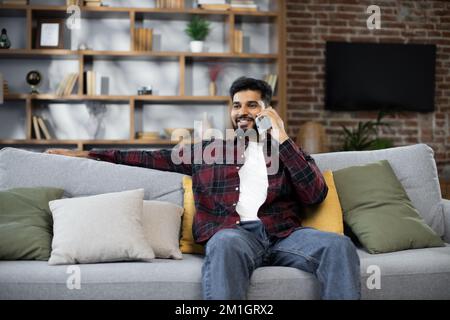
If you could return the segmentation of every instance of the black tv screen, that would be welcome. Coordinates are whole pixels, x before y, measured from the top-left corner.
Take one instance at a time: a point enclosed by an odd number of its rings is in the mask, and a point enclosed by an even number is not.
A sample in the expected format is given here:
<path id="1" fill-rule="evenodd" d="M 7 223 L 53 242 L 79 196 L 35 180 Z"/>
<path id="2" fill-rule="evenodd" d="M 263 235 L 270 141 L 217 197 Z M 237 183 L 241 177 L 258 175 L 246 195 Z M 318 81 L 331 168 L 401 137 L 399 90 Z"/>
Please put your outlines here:
<path id="1" fill-rule="evenodd" d="M 326 86 L 325 109 L 337 111 L 342 110 L 403 110 L 423 112 L 434 111 L 436 45 L 406 44 L 388 44 L 348 43 L 326 42 Z"/>

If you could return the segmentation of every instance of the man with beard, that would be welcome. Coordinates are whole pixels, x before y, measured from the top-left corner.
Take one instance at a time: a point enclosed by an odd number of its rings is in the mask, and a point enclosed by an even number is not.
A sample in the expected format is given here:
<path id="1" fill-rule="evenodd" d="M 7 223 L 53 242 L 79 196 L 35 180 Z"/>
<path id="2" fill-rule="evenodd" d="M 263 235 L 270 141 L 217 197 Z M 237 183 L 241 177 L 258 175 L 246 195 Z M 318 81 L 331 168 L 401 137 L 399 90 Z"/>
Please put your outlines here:
<path id="1" fill-rule="evenodd" d="M 321 295 L 323 299 L 360 299 L 360 264 L 356 249 L 348 237 L 305 227 L 301 224 L 305 206 L 320 204 L 326 197 L 328 189 L 323 177 L 313 159 L 293 142 L 285 132 L 283 121 L 270 105 L 272 90 L 265 81 L 243 77 L 236 80 L 229 89 L 232 102 L 230 114 L 234 129 L 238 133 L 231 144 L 215 140 L 181 148 L 178 154 L 182 157 L 188 152 L 190 161 L 174 161 L 172 150 L 144 151 L 95 150 L 91 151 L 49 150 L 48 153 L 85 157 L 116 163 L 177 172 L 192 176 L 194 194 L 197 212 L 194 218 L 193 233 L 196 242 L 205 245 L 205 257 L 202 269 L 203 299 L 245 299 L 252 272 L 260 266 L 287 266 L 313 273 L 321 283 Z M 207 149 L 213 143 L 224 148 L 223 152 L 233 156 L 231 162 L 195 162 L 191 157 L 196 147 Z M 266 139 L 260 139 L 258 131 L 255 135 L 247 134 L 257 130 L 256 117 L 269 117 L 272 126 Z M 274 170 L 269 170 L 276 159 L 277 165 Z M 270 148 L 270 157 L 263 151 Z M 245 145 L 241 152 L 239 146 L 240 142 Z"/>

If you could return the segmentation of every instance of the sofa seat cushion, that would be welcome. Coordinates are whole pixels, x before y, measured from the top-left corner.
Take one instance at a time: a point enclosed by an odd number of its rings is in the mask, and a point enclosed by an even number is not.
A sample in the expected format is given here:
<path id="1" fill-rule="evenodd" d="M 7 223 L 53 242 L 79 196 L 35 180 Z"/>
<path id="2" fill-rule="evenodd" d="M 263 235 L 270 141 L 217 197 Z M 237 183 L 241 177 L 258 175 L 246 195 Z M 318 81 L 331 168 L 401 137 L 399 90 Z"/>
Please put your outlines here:
<path id="1" fill-rule="evenodd" d="M 70 290 L 65 285 L 70 274 L 66 273 L 68 266 L 48 266 L 46 262 L 38 261 L 0 261 L 0 299 L 201 299 L 201 267 L 204 258 L 200 255 L 183 254 L 183 260 L 157 259 L 150 263 L 144 262 L 78 265 L 81 275 L 81 288 Z M 373 255 L 358 248 L 361 263 L 362 299 L 450 299 L 450 246 L 447 247 L 420 249 Z M 318 282 L 312 274 L 288 267 L 260 267 L 253 273 L 248 295 L 248 299 L 320 299 L 320 288 Z M 368 266 L 379 266 L 381 273 L 381 289 L 368 289 L 366 285 L 367 280 L 373 273 L 367 273 Z"/>
<path id="2" fill-rule="evenodd" d="M 368 252 L 358 249 L 358 253 L 360 257 L 362 277 L 362 294 L 364 299 L 450 299 L 450 244 L 444 247 L 428 248 L 402 251 L 379 254 L 369 254 Z M 367 273 L 369 266 L 378 266 L 381 272 L 381 289 L 375 289 L 369 290 L 366 284 L 367 278 L 373 274 L 373 271 Z"/>
<path id="3" fill-rule="evenodd" d="M 370 254 L 362 249 L 358 249 L 358 253 L 361 263 L 361 275 L 362 299 L 450 299 L 450 246 L 443 247 L 409 250 L 380 254 Z M 263 267 L 256 270 L 253 275 L 249 290 L 249 298 L 254 299 L 320 299 L 320 288 L 319 284 L 313 275 L 293 268 L 281 267 Z M 368 289 L 367 282 L 369 277 L 374 276 L 373 266 L 379 267 L 381 276 L 380 281 L 380 289 Z M 374 283 L 369 279 L 370 284 Z"/>
<path id="4" fill-rule="evenodd" d="M 201 256 L 195 255 L 184 255 L 183 260 L 163 259 L 156 259 L 151 262 L 124 262 L 89 264 L 85 264 L 73 266 L 48 266 L 47 262 L 35 261 L 0 261 L 0 299 L 121 299 L 201 299 L 201 268 L 203 260 Z M 75 276 L 77 267 L 79 267 L 81 283 L 79 289 L 68 290 L 66 283 L 71 276 Z"/>

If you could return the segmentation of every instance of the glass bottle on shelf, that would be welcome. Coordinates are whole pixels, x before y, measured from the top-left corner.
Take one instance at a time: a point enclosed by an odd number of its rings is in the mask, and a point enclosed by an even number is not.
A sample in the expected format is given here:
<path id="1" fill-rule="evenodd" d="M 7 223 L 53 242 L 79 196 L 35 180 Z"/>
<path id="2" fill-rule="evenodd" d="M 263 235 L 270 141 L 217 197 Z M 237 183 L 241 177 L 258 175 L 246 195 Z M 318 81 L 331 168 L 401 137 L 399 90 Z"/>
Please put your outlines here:
<path id="1" fill-rule="evenodd" d="M 7 31 L 4 27 L 1 32 L 0 39 L 0 49 L 9 49 L 11 45 L 11 43 L 9 39 L 7 33 Z"/>

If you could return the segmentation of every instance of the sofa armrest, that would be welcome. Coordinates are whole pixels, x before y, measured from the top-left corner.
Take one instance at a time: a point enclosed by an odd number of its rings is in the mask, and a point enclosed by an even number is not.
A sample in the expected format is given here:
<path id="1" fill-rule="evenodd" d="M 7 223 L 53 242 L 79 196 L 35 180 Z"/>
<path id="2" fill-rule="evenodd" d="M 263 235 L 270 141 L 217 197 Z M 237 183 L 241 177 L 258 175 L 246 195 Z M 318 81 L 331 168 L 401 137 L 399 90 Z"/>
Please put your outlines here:
<path id="1" fill-rule="evenodd" d="M 445 231 L 443 239 L 448 243 L 450 243 L 450 200 L 444 199 L 442 201 L 443 205 L 444 217 L 444 231 Z"/>

